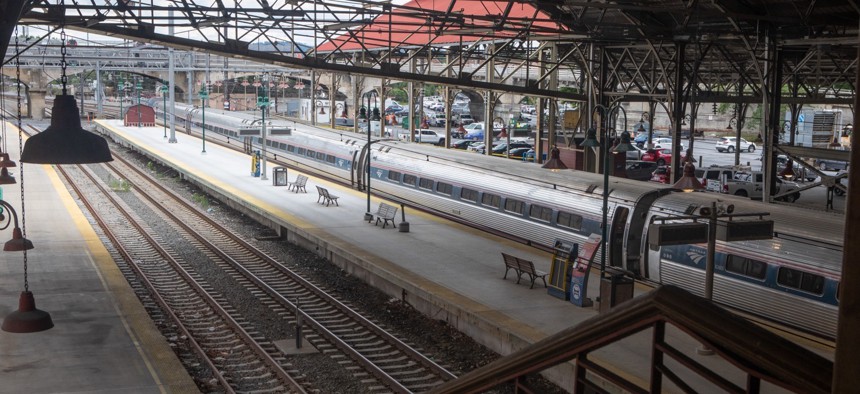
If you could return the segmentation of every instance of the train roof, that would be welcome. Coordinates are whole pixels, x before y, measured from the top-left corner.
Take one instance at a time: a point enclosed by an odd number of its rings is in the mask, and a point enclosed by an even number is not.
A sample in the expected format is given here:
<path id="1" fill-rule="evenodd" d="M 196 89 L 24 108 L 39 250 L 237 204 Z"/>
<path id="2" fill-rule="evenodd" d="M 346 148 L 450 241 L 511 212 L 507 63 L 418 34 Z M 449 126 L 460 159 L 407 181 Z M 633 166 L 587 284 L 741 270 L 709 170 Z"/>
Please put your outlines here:
<path id="1" fill-rule="evenodd" d="M 446 149 L 431 145 L 392 141 L 384 143 L 392 147 L 392 152 L 420 160 L 442 160 L 457 166 L 466 166 L 475 171 L 504 175 L 522 182 L 568 191 L 577 194 L 591 197 L 603 195 L 603 175 L 570 169 L 555 172 L 541 168 L 541 166 L 532 162 L 500 158 L 461 150 Z M 644 195 L 661 189 L 668 193 L 669 185 L 638 181 L 610 176 L 609 183 L 610 199 L 616 202 L 632 205 Z"/>
<path id="2" fill-rule="evenodd" d="M 733 247 L 746 250 L 753 255 L 769 255 L 776 256 L 801 255 L 806 257 L 805 265 L 826 271 L 837 276 L 841 270 L 844 223 L 844 216 L 835 213 L 811 210 L 780 203 L 767 204 L 736 196 L 706 192 L 699 193 L 674 193 L 661 197 L 655 201 L 652 212 L 660 216 L 681 216 L 697 214 L 700 207 L 708 206 L 714 201 L 723 206 L 734 205 L 734 213 L 769 213 L 762 218 L 774 221 L 774 238 L 770 240 L 732 242 Z"/>

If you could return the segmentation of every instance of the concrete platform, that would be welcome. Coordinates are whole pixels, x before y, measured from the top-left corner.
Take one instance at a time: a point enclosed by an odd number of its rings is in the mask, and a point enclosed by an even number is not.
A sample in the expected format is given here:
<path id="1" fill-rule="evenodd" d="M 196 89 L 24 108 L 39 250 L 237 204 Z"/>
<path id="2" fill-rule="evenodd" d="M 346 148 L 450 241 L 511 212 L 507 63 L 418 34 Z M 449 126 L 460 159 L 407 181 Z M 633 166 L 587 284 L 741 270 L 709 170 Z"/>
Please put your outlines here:
<path id="1" fill-rule="evenodd" d="M 14 207 L 21 221 L 26 220 L 26 237 L 32 241 L 35 248 L 27 252 L 29 289 L 34 293 L 37 307 L 50 313 L 55 326 L 50 330 L 29 334 L 0 333 L 0 393 L 57 393 L 61 392 L 92 393 L 191 393 L 199 391 L 165 340 L 158 331 L 101 242 L 69 194 L 52 166 L 25 164 L 23 176 L 25 198 L 23 210 L 21 200 L 22 176 L 20 166 L 12 169 L 19 183 L 2 186 L 4 199 Z M 24 252 L 1 252 L 0 257 L 0 319 L 17 309 L 18 297 L 24 286 Z M 7 130 L 11 130 L 7 144 L 12 159 L 18 162 L 18 147 L 15 128 L 7 124 Z M 0 232 L 2 243 L 11 238 L 11 228 Z"/>

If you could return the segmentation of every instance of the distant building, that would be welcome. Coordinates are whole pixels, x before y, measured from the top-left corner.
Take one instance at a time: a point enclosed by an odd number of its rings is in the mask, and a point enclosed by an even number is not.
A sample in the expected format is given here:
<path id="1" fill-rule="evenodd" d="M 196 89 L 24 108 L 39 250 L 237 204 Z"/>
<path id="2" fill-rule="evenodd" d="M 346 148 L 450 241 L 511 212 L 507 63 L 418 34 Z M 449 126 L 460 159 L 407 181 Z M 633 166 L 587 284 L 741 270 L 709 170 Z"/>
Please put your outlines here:
<path id="1" fill-rule="evenodd" d="M 153 107 L 141 104 L 129 107 L 124 116 L 124 126 L 134 126 L 155 127 L 155 111 Z"/>

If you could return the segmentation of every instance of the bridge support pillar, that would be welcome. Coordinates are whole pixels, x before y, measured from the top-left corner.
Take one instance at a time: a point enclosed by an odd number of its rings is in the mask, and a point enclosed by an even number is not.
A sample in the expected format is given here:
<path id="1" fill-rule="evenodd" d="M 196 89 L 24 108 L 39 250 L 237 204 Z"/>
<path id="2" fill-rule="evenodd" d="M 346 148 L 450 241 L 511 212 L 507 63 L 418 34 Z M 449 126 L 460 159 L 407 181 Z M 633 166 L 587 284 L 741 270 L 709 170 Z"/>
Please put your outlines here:
<path id="1" fill-rule="evenodd" d="M 46 105 L 45 98 L 46 90 L 37 90 L 29 89 L 27 94 L 28 100 L 27 113 L 31 119 L 37 120 L 41 120 L 45 118 L 45 109 Z"/>

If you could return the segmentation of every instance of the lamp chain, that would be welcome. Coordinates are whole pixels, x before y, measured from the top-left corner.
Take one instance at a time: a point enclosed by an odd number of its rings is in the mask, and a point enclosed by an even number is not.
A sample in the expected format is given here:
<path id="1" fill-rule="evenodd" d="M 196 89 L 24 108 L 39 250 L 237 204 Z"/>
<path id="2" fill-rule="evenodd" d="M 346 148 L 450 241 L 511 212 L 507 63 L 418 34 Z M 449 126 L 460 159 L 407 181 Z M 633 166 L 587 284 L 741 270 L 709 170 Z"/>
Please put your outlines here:
<path id="1" fill-rule="evenodd" d="M 66 86 L 67 82 L 66 69 L 67 65 L 66 58 L 66 42 L 67 36 L 65 30 L 64 25 L 62 25 L 60 34 L 61 40 L 61 49 L 60 47 L 61 59 L 60 61 L 61 71 L 62 95 L 67 95 L 67 88 Z"/>
<path id="2" fill-rule="evenodd" d="M 17 96 L 17 123 L 19 142 L 19 157 L 21 157 L 24 144 L 23 142 L 22 115 L 22 97 L 20 71 L 20 55 L 16 60 Z M 21 195 L 21 229 L 23 238 L 26 239 L 26 226 L 24 210 L 24 163 L 21 161 L 19 177 L 21 188 L 20 187 Z M 28 270 L 27 249 L 24 247 L 23 254 L 24 278 L 24 292 L 29 291 L 28 276 Z M 15 38 L 15 45 L 16 53 L 19 53 L 18 29 L 16 25 Z"/>

